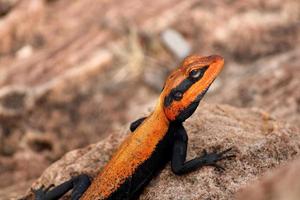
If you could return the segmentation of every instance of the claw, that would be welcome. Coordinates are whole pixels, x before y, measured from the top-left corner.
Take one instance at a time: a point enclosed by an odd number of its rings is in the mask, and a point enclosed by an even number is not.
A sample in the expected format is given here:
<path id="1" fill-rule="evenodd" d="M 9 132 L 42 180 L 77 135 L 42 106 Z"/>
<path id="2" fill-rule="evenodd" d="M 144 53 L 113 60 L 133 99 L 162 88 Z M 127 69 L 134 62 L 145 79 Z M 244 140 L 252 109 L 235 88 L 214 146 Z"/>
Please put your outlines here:
<path id="1" fill-rule="evenodd" d="M 223 171 L 226 169 L 220 165 L 217 164 L 217 162 L 222 160 L 229 159 L 235 157 L 237 157 L 233 154 L 227 155 L 223 155 L 225 154 L 232 150 L 232 148 L 229 148 L 225 150 L 220 152 L 221 153 L 217 153 L 217 151 L 213 151 L 212 153 L 207 153 L 207 151 L 205 150 L 203 150 L 203 155 L 200 157 L 206 161 L 206 165 L 208 166 L 212 166 L 219 170 Z"/>
<path id="2" fill-rule="evenodd" d="M 56 185 L 52 184 L 47 187 L 48 188 L 43 189 L 45 193 L 46 192 L 47 192 Z"/>
<path id="3" fill-rule="evenodd" d="M 229 159 L 237 156 L 233 155 L 223 156 L 220 156 L 218 154 L 218 158 L 215 160 L 218 161 Z"/>
<path id="4" fill-rule="evenodd" d="M 233 154 L 231 155 L 224 156 L 224 160 L 225 159 L 235 158 L 237 156 Z"/>
<path id="5" fill-rule="evenodd" d="M 220 165 L 219 165 L 215 163 L 210 165 L 216 168 L 216 169 L 221 171 L 225 171 L 225 168 Z"/>
<path id="6" fill-rule="evenodd" d="M 221 156 L 232 150 L 232 148 L 229 148 L 219 153 L 218 152 L 218 156 Z"/>
<path id="7" fill-rule="evenodd" d="M 35 196 L 35 200 L 44 200 L 45 198 L 45 196 L 49 190 L 53 187 L 54 187 L 54 184 L 50 184 L 52 185 L 49 185 L 46 189 L 44 185 L 40 185 L 42 186 L 36 189 L 32 188 L 31 187 L 32 194 L 33 192 Z"/>

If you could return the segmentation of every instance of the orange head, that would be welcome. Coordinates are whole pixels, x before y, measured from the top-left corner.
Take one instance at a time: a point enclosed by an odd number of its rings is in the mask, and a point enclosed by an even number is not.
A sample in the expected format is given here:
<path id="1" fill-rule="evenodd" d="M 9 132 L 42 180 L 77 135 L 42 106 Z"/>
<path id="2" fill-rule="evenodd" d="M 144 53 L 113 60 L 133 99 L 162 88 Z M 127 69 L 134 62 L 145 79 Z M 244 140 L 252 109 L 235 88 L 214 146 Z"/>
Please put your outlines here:
<path id="1" fill-rule="evenodd" d="M 160 97 L 165 115 L 171 121 L 183 121 L 193 114 L 197 107 L 200 101 L 214 80 L 220 72 L 223 67 L 224 63 L 224 59 L 220 56 L 214 55 L 206 57 L 196 55 L 186 57 L 182 63 L 179 69 L 175 70 L 167 79 Z"/>

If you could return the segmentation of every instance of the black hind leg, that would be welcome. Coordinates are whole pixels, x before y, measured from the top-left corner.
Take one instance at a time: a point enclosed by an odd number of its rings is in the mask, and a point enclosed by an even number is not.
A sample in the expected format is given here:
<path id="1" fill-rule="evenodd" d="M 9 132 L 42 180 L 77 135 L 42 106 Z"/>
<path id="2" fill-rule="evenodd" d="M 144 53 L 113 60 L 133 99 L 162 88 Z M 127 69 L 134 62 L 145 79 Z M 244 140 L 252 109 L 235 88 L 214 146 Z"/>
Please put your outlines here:
<path id="1" fill-rule="evenodd" d="M 71 196 L 71 200 L 79 200 L 80 198 L 91 183 L 89 178 L 87 175 L 83 174 L 78 176 L 74 177 L 67 181 L 59 185 L 52 189 L 51 190 L 52 186 L 51 186 L 47 188 L 42 187 L 38 189 L 33 191 L 35 195 L 35 200 L 57 200 L 63 196 L 66 193 L 73 188 L 73 190 Z"/>

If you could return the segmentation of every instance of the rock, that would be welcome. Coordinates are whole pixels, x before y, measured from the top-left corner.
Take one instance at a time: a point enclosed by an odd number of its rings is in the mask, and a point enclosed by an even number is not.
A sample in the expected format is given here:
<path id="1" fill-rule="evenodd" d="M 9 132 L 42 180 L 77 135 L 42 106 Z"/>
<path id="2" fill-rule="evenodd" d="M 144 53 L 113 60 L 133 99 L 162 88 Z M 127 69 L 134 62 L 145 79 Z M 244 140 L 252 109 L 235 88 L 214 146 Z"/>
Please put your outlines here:
<path id="1" fill-rule="evenodd" d="M 295 50 L 274 56 L 264 58 L 248 65 L 247 69 L 244 69 L 240 74 L 235 73 L 235 78 L 229 76 L 224 82 L 222 89 L 217 92 L 213 98 L 215 102 L 221 102 L 240 107 L 258 107 L 270 113 L 274 118 L 286 121 L 295 125 L 300 125 L 300 92 L 299 88 L 300 84 L 300 48 L 295 49 Z"/>
<path id="2" fill-rule="evenodd" d="M 0 170 L 0 180 L 8 180 L 1 183 L 0 198 L 9 199 L 7 192 L 16 193 L 12 191 L 21 182 L 34 179 L 50 164 L 72 149 L 83 147 L 92 142 L 98 141 L 108 134 L 135 119 L 138 113 L 151 103 L 152 99 L 156 99 L 164 80 L 165 75 L 176 66 L 174 57 L 163 48 L 152 48 L 161 45 L 159 34 L 165 30 L 172 29 L 180 32 L 192 47 L 192 52 L 207 54 L 217 53 L 226 57 L 226 66 L 207 96 L 215 97 L 217 103 L 227 103 L 235 106 L 258 107 L 270 113 L 270 118 L 287 121 L 291 124 L 299 125 L 299 97 L 297 63 L 295 59 L 299 53 L 286 57 L 286 61 L 280 61 L 281 56 L 265 57 L 290 50 L 298 47 L 300 29 L 299 0 L 270 1 L 252 0 L 246 3 L 242 1 L 195 1 L 153 0 L 142 3 L 138 0 L 133 0 L 121 2 L 116 0 L 98 2 L 91 0 L 78 1 L 75 3 L 71 0 L 60 1 L 24 0 L 0 0 L 0 28 Z M 151 51 L 142 43 L 141 54 L 136 62 L 136 55 L 125 54 L 126 62 L 121 61 L 111 50 L 115 49 L 127 51 L 122 45 L 127 41 L 131 42 L 130 34 L 125 31 L 133 27 L 151 37 Z M 41 167 L 22 167 L 24 160 L 19 159 L 26 155 L 26 160 Z M 253 64 L 260 57 L 267 61 Z M 139 71 L 143 71 L 143 77 L 135 76 Z M 277 67 L 269 67 L 274 63 L 278 62 Z M 233 62 L 244 62 L 233 66 Z M 122 77 L 126 78 L 127 82 L 121 81 Z M 135 39 L 140 43 L 142 38 Z M 17 191 L 18 195 L 25 192 Z"/>
<path id="3" fill-rule="evenodd" d="M 161 38 L 162 42 L 168 49 L 170 51 L 180 60 L 184 59 L 186 57 L 190 54 L 191 50 L 191 46 L 181 34 L 177 31 L 173 29 L 167 29 L 161 33 Z"/>
<path id="4" fill-rule="evenodd" d="M 43 17 L 45 7 L 43 1 L 35 0 L 25 0 L 21 1 L 19 0 L 7 6 L 4 13 L 4 9 L 2 15 L 7 14 L 6 18 L 0 21 L 0 55 L 10 53 L 18 48 L 22 44 L 24 40 L 28 40 L 33 37 L 33 33 L 38 29 L 41 22 L 41 18 Z M 0 2 L 0 13 L 1 11 L 1 7 L 3 6 L 3 2 Z M 10 10 L 13 5 L 14 9 Z"/>
<path id="5" fill-rule="evenodd" d="M 24 114 L 27 111 L 33 106 L 34 102 L 33 96 L 30 89 L 25 87 L 19 86 L 21 87 L 13 86 L 7 86 L 9 87 L 4 87 L 0 89 L 0 118 L 9 118 Z"/>
<path id="6" fill-rule="evenodd" d="M 146 188 L 140 199 L 223 199 L 232 199 L 235 193 L 239 188 L 247 183 L 256 179 L 265 172 L 283 163 L 296 157 L 300 151 L 300 133 L 298 129 L 282 122 L 276 121 L 269 117 L 266 112 L 256 109 L 240 109 L 224 105 L 210 105 L 203 102 L 194 115 L 185 123 L 189 136 L 188 160 L 200 154 L 204 148 L 210 151 L 232 147 L 237 157 L 232 160 L 222 161 L 221 164 L 227 169 L 223 172 L 218 171 L 209 166 L 184 176 L 176 176 L 171 172 L 169 164 L 164 169 Z M 90 145 L 85 148 L 72 151 L 67 154 L 61 159 L 50 166 L 31 187 L 36 188 L 42 185 L 58 184 L 73 176 L 83 172 L 92 176 L 95 176 L 108 160 L 119 144 L 126 136 L 126 133 L 122 132 L 118 133 L 114 133 L 105 139 L 95 144 Z M 25 199 L 31 199 L 29 189 Z"/>
<path id="7" fill-rule="evenodd" d="M 252 199 L 259 200 L 298 200 L 300 196 L 300 170 L 299 172 L 300 164 L 300 159 L 298 159 L 286 165 L 285 165 L 261 178 L 260 181 L 246 187 L 239 192 L 237 196 L 237 200 L 254 200 Z"/>
<path id="8" fill-rule="evenodd" d="M 20 199 L 17 197 L 20 197 L 28 187 L 30 187 L 32 180 L 31 181 L 21 182 L 20 181 L 12 186 L 1 189 L 0 194 L 0 199 L 3 200 L 11 200 Z"/>
<path id="9" fill-rule="evenodd" d="M 13 84 L 1 87 L 0 92 L 0 178 L 6 180 L 0 184 L 1 190 L 5 188 L 9 189 L 21 182 L 37 178 L 43 170 L 53 162 L 59 158 L 67 151 L 84 146 L 90 143 L 91 138 L 99 137 L 96 141 L 100 139 L 105 133 L 105 129 L 109 131 L 107 124 L 113 126 L 113 123 L 98 123 L 116 116 L 115 112 L 102 116 L 99 114 L 106 111 L 101 108 L 101 101 L 110 97 L 102 97 L 102 93 L 97 89 L 105 84 L 98 84 L 98 77 L 103 68 L 110 60 L 111 54 L 103 52 L 95 52 L 88 61 L 82 63 L 72 70 L 66 70 L 66 72 L 54 77 L 50 80 L 42 82 L 36 82 L 40 76 L 23 76 L 23 80 L 36 83 L 28 87 L 24 84 Z M 111 100 L 110 105 L 106 104 L 102 107 L 113 112 L 113 107 L 118 107 L 119 102 L 124 103 L 120 100 L 118 102 Z M 118 120 L 111 119 L 112 121 L 119 122 Z M 29 165 L 23 165 L 24 162 Z"/>
<path id="10" fill-rule="evenodd" d="M 181 15 L 177 18 L 176 22 L 172 27 L 185 35 L 188 40 L 192 39 L 193 50 L 203 53 L 208 52 L 222 52 L 226 59 L 234 60 L 239 62 L 248 63 L 261 58 L 279 53 L 283 53 L 296 48 L 300 40 L 300 28 L 299 24 L 300 18 L 300 2 L 296 0 L 285 0 L 281 1 L 275 0 L 268 1 L 258 0 L 252 0 L 247 2 L 239 1 L 204 1 L 198 2 L 188 13 L 188 15 Z"/>
<path id="11" fill-rule="evenodd" d="M 13 7 L 15 6 L 18 1 L 19 0 L 0 0 L 0 17 L 2 17 L 8 14 Z"/>
<path id="12" fill-rule="evenodd" d="M 11 199 L 15 199 L 19 196 L 24 194 L 25 189 L 29 187 L 33 180 L 33 178 L 37 177 L 43 169 L 45 169 L 49 164 L 46 159 L 46 157 L 42 153 L 38 155 L 34 152 L 26 151 L 23 150 L 16 153 L 11 157 L 3 158 L 0 159 L 0 179 L 6 181 L 1 181 L 0 186 L 1 190 L 0 191 L 0 199 L 3 200 Z M 9 185 L 9 187 L 6 186 Z"/>

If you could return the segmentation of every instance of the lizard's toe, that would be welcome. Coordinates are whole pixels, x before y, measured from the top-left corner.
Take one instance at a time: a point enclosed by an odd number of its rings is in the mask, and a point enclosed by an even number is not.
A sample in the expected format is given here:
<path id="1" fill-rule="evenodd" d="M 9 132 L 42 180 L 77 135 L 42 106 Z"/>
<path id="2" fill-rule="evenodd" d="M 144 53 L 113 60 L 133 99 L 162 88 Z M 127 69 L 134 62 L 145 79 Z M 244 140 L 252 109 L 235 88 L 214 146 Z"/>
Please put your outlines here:
<path id="1" fill-rule="evenodd" d="M 228 159 L 232 159 L 230 158 L 237 157 L 233 154 L 228 155 L 224 155 L 232 150 L 232 148 L 228 148 L 230 149 L 227 149 L 218 153 L 215 151 L 211 153 L 207 153 L 207 151 L 204 151 L 201 158 L 204 160 L 207 166 L 212 166 L 219 170 L 224 171 L 225 169 L 221 165 L 217 164 L 217 162 L 223 160 Z"/>
<path id="2" fill-rule="evenodd" d="M 54 187 L 54 184 L 52 184 L 46 188 L 45 187 L 43 184 L 41 187 L 40 187 L 36 189 L 32 188 L 31 187 L 31 191 L 34 193 L 35 199 L 36 200 L 45 200 L 45 197 L 48 191 L 53 187 Z"/>

